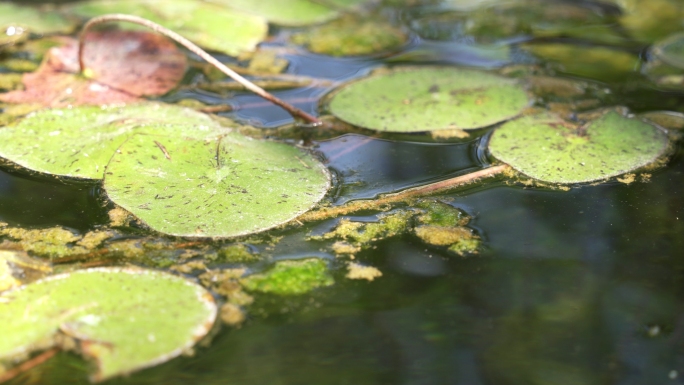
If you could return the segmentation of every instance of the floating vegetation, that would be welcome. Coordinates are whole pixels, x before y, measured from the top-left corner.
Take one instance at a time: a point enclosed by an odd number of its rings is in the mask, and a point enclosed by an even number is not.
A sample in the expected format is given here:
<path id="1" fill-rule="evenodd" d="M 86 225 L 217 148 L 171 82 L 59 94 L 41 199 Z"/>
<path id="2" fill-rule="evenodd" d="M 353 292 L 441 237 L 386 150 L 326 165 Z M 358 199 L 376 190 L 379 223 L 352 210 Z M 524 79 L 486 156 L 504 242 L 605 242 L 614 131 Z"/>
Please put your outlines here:
<path id="1" fill-rule="evenodd" d="M 382 277 L 382 272 L 377 268 L 372 266 L 368 266 L 362 265 L 358 263 L 351 262 L 347 265 L 348 271 L 345 277 L 354 280 L 362 280 L 373 281 L 377 278 Z"/>
<path id="2" fill-rule="evenodd" d="M 551 67 L 558 70 L 559 72 L 607 81 L 618 81 L 631 74 L 639 68 L 640 60 L 637 56 L 624 50 L 595 46 L 582 46 L 558 43 L 556 44 L 527 44 L 523 47 L 536 56 L 548 62 Z"/>
<path id="3" fill-rule="evenodd" d="M 293 42 L 305 46 L 312 52 L 335 56 L 348 56 L 377 54 L 398 48 L 406 42 L 408 37 L 400 28 L 395 27 L 388 23 L 374 19 L 360 19 L 355 16 L 347 16 L 323 25 L 311 28 L 304 32 L 299 33 L 293 36 Z"/>
<path id="4" fill-rule="evenodd" d="M 398 210 L 392 213 L 380 215 L 377 222 L 360 222 L 347 219 L 342 219 L 332 231 L 319 236 L 310 236 L 310 240 L 338 240 L 330 247 L 337 256 L 349 256 L 353 259 L 355 254 L 370 247 L 378 242 L 401 234 L 414 233 L 420 240 L 429 245 L 445 247 L 450 251 L 462 256 L 477 253 L 481 243 L 480 237 L 469 228 L 465 227 L 471 218 L 460 210 L 443 202 L 432 200 L 422 200 L 415 203 L 412 210 Z"/>
<path id="5" fill-rule="evenodd" d="M 246 290 L 257 292 L 268 293 L 279 295 L 300 295 L 311 291 L 317 288 L 329 286 L 334 284 L 334 280 L 329 273 L 328 262 L 318 258 L 307 258 L 309 259 L 295 260 L 279 261 L 270 269 L 263 273 L 251 275 L 245 278 L 240 281 Z"/>

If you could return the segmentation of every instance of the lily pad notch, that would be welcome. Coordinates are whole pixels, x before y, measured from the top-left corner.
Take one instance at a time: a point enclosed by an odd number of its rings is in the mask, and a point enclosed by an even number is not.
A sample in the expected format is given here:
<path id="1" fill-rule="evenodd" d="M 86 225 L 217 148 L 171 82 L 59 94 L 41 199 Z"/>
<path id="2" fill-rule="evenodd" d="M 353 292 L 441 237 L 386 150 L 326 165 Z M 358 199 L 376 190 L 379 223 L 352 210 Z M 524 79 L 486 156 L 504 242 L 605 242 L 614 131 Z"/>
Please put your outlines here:
<path id="1" fill-rule="evenodd" d="M 81 73 L 86 73 L 86 67 L 84 64 L 83 55 L 85 43 L 85 37 L 89 29 L 96 25 L 115 21 L 128 22 L 144 26 L 172 39 L 214 66 L 222 72 L 254 93 L 286 110 L 291 115 L 296 119 L 300 119 L 310 124 L 316 125 L 320 125 L 321 121 L 315 117 L 305 112 L 274 96 L 235 72 L 193 43 L 179 34 L 147 19 L 131 15 L 121 14 L 107 14 L 90 19 L 83 27 L 79 36 L 78 57 Z"/>

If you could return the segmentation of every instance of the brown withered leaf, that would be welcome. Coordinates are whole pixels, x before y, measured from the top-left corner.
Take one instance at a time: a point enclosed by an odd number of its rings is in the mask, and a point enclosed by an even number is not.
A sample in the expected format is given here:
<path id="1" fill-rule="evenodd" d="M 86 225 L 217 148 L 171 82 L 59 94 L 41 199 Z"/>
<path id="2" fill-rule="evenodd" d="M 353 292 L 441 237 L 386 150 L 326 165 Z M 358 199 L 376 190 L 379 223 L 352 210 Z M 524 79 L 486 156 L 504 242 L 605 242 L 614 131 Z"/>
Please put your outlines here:
<path id="1" fill-rule="evenodd" d="M 187 66 L 187 59 L 174 43 L 157 34 L 139 31 L 105 31 L 88 33 L 84 50 L 84 62 L 88 78 L 79 74 L 77 51 L 79 45 L 75 39 L 69 39 L 65 46 L 51 48 L 40 67 L 35 72 L 24 74 L 23 81 L 25 90 L 0 94 L 0 101 L 11 103 L 38 103 L 51 107 L 61 107 L 86 104 L 95 105 L 134 102 L 145 96 L 162 95 L 173 89 L 183 77 Z"/>

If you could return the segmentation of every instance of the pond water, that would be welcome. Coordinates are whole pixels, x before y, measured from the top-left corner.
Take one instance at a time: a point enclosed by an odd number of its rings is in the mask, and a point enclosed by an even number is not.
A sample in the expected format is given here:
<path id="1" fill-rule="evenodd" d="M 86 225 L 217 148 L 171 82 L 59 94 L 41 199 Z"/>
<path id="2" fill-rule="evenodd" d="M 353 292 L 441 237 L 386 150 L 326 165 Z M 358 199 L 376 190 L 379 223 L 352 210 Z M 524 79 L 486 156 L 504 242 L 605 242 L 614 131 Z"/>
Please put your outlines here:
<path id="1" fill-rule="evenodd" d="M 650 181 L 626 184 L 615 181 L 574 187 L 568 191 L 526 187 L 497 179 L 438 197 L 474 217 L 470 225 L 485 240 L 479 254 L 461 258 L 441 248 L 427 246 L 412 235 L 389 238 L 357 254 L 355 259 L 379 268 L 384 276 L 372 282 L 345 280 L 344 263 L 304 236 L 328 231 L 338 220 L 329 220 L 280 232 L 285 238 L 269 250 L 255 246 L 274 260 L 316 256 L 330 260 L 335 285 L 300 296 L 285 298 L 261 294 L 247 310 L 248 319 L 240 328 L 222 327 L 208 344 L 196 347 L 194 354 L 106 383 L 125 384 L 448 384 L 471 385 L 684 384 L 684 163 L 679 146 L 665 167 L 652 171 Z M 658 86 L 636 67 L 615 76 L 615 67 L 577 56 L 574 67 L 523 48 L 518 43 L 531 41 L 590 49 L 607 46 L 645 60 L 650 42 L 629 37 L 632 30 L 616 23 L 622 5 L 641 2 L 544 1 L 548 15 L 553 7 L 577 6 L 604 21 L 591 24 L 613 28 L 604 34 L 580 35 L 587 21 L 580 20 L 551 36 L 533 37 L 541 27 L 520 30 L 502 37 L 457 25 L 453 11 L 432 4 L 409 6 L 392 0 L 375 12 L 405 27 L 413 39 L 398 52 L 379 57 L 341 58 L 312 54 L 300 48 L 287 50 L 288 73 L 340 81 L 356 78 L 379 66 L 396 64 L 468 66 L 490 69 L 502 66 L 502 58 L 481 52 L 492 42 L 513 48 L 505 63 L 520 69 L 533 66 L 538 73 L 588 84 L 587 99 L 598 100 L 591 108 L 621 105 L 636 113 L 666 110 L 684 112 L 684 92 Z M 314 146 L 337 176 L 331 203 L 339 204 L 463 174 L 485 167 L 492 161 L 484 149 L 491 127 L 466 139 L 434 140 L 424 134 L 376 137 L 367 131 L 314 141 Z M 39 228 L 59 225 L 83 232 L 108 222 L 100 187 L 32 178 L 6 168 L 0 170 L 0 220 L 12 225 Z M 182 90 L 163 97 L 167 102 L 191 97 L 208 104 L 230 103 L 237 111 L 222 114 L 271 129 L 292 122 L 288 114 L 254 96 L 240 93 L 226 97 L 200 90 Z M 60 353 L 56 358 L 8 383 L 15 384 L 86 384 L 90 365 L 74 355 Z M 274 93 L 311 113 L 319 112 L 318 101 L 330 88 L 302 88 Z M 289 28 L 275 29 L 269 47 L 286 47 Z M 459 11 L 458 17 L 475 23 L 475 11 Z M 372 222 L 378 213 L 360 213 L 353 218 Z M 553 98 L 541 98 L 538 104 L 553 104 Z M 495 6 L 488 12 L 503 12 Z"/>

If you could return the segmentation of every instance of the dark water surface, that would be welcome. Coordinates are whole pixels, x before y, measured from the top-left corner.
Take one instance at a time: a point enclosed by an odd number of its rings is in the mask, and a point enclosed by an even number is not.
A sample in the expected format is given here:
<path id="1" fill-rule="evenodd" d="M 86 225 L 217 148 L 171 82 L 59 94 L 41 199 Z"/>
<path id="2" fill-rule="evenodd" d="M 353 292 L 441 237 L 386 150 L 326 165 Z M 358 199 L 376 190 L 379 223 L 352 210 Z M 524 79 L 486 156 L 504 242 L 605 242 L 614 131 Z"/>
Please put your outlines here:
<path id="1" fill-rule="evenodd" d="M 261 295 L 248 311 L 249 320 L 239 329 L 222 328 L 208 346 L 198 346 L 193 357 L 183 357 L 125 378 L 113 379 L 106 384 L 347 384 L 578 385 L 608 384 L 631 385 L 684 384 L 684 159 L 679 148 L 666 168 L 654 171 L 650 183 L 608 183 L 562 191 L 517 186 L 498 181 L 439 197 L 473 216 L 472 225 L 486 241 L 479 255 L 463 258 L 429 247 L 410 235 L 381 242 L 375 249 L 360 252 L 355 258 L 381 269 L 383 277 L 373 282 L 346 280 L 342 262 L 293 233 L 276 251 L 275 259 L 315 255 L 331 259 L 336 285 L 291 300 Z M 379 139 L 353 133 L 315 144 L 339 180 L 332 198 L 334 205 L 478 170 L 489 161 L 483 150 L 483 139 L 476 137 L 454 143 L 432 143 L 418 135 L 415 141 Z M 0 220 L 15 225 L 38 227 L 61 225 L 83 232 L 107 221 L 98 187 L 46 181 L 0 170 Z M 603 83 L 595 79 L 580 79 L 611 89 L 610 103 L 627 106 L 638 112 L 666 109 L 684 111 L 682 92 L 659 89 L 640 76 L 637 69 L 625 82 Z M 288 72 L 336 80 L 355 78 L 386 62 L 386 58 L 337 59 L 303 52 L 291 55 Z M 11 382 L 15 384 L 87 384 L 88 363 L 66 353 Z M 272 127 L 291 121 L 286 113 L 248 94 L 230 99 L 189 90 L 184 93 L 211 104 L 228 102 L 240 108 L 229 116 Z M 468 51 L 433 51 L 429 62 L 447 65 L 476 64 L 488 68 L 499 63 Z M 298 100 L 298 106 L 316 113 L 318 100 L 327 90 L 314 88 L 281 92 L 278 96 Z M 434 41 L 423 42 L 416 36 L 405 52 L 448 44 L 473 44 L 455 32 L 439 41 L 442 24 L 434 24 Z M 412 8 L 391 8 L 399 20 L 421 20 Z M 523 66 L 531 61 L 543 67 L 545 62 L 522 53 L 511 60 Z M 329 221 L 307 229 L 315 232 L 330 228 L 336 221 Z M 632 40 L 630 47 L 638 52 L 647 46 Z M 578 74 L 559 74 L 577 80 Z"/>

